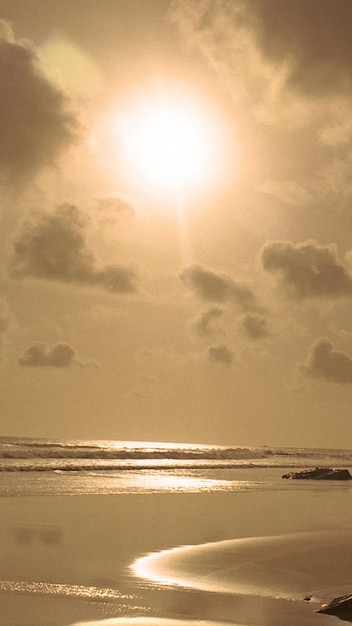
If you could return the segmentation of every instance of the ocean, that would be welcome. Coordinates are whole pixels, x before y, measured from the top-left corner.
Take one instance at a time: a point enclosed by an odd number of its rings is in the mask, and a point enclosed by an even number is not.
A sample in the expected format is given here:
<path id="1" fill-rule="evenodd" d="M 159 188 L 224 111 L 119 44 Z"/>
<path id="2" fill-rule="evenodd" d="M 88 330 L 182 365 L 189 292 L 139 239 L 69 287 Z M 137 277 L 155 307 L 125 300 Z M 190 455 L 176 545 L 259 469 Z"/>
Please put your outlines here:
<path id="1" fill-rule="evenodd" d="M 323 466 L 352 467 L 352 450 L 308 448 L 231 446 L 102 440 L 53 440 L 37 438 L 0 437 L 0 496 L 13 495 L 67 494 L 122 493 L 177 491 L 185 492 L 233 490 L 266 487 L 281 480 L 281 470 Z M 249 473 L 247 470 L 261 470 L 267 471 Z"/>
<path id="2" fill-rule="evenodd" d="M 70 441 L 13 437 L 0 437 L 0 471 L 49 471 L 60 470 L 64 471 L 109 470 L 164 468 L 226 468 L 275 467 L 279 468 L 328 465 L 332 465 L 340 467 L 352 465 L 352 450 L 334 449 L 274 447 L 220 446 L 152 442 L 109 441 L 105 440 L 74 440 Z"/>

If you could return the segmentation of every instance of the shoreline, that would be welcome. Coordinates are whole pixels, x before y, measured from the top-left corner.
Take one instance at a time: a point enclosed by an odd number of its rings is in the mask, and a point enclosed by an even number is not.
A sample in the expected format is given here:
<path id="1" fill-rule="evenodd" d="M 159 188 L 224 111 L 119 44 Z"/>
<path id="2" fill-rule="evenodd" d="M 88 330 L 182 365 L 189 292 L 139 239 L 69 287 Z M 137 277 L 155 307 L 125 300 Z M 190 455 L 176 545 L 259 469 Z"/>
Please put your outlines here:
<path id="1" fill-rule="evenodd" d="M 252 537 L 178 547 L 163 551 L 140 558 L 133 564 L 133 569 L 137 576 L 160 584 L 185 587 L 196 590 L 216 593 L 263 597 L 296 601 L 304 601 L 308 596 L 312 604 L 320 605 L 332 599 L 331 595 L 342 591 L 341 595 L 352 589 L 352 575 L 347 579 L 352 569 L 352 529 L 335 531 L 314 531 L 264 537 Z"/>

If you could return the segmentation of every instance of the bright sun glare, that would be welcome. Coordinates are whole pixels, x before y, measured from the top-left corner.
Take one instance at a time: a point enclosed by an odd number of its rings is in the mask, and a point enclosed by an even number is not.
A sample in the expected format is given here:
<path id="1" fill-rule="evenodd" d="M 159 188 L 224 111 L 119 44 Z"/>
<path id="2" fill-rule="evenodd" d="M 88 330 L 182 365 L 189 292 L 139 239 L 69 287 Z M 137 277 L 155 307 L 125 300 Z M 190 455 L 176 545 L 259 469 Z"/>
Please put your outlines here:
<path id="1" fill-rule="evenodd" d="M 182 192 L 199 188 L 202 182 L 208 181 L 211 177 L 215 168 L 216 142 L 214 138 L 214 127 L 201 107 L 187 101 L 160 97 L 146 100 L 131 110 L 124 120 L 124 138 L 131 171 L 143 178 L 144 183 L 156 190 Z"/>

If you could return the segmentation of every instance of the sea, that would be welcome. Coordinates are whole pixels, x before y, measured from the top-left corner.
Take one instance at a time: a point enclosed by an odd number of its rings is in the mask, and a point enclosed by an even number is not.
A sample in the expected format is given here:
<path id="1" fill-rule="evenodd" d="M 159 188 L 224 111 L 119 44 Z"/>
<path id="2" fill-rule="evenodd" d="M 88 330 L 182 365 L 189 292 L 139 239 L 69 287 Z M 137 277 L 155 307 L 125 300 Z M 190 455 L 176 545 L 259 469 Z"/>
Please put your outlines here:
<path id="1" fill-rule="evenodd" d="M 283 473 L 292 469 L 322 467 L 352 467 L 352 450 L 344 449 L 302 448 L 258 446 L 230 446 L 159 442 L 147 442 L 104 440 L 69 440 L 21 437 L 0 437 L 0 496 L 13 495 L 57 495 L 158 492 L 170 491 L 174 492 L 221 491 L 269 487 L 281 480 Z"/>

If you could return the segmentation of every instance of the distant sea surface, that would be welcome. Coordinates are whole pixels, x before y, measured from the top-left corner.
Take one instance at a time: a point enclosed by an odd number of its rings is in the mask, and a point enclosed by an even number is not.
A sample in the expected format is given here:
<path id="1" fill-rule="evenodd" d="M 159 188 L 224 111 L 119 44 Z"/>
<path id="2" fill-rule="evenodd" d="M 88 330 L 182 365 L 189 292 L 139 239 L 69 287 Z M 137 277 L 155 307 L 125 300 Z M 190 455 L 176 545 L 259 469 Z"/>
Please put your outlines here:
<path id="1" fill-rule="evenodd" d="M 114 493 L 228 491 L 258 488 L 276 488 L 284 482 L 286 487 L 294 488 L 293 482 L 280 480 L 283 470 L 308 467 L 327 466 L 352 468 L 352 450 L 308 448 L 220 446 L 189 444 L 95 440 L 74 440 L 70 441 L 42 439 L 0 437 L 0 496 L 15 495 L 50 495 L 109 494 Z"/>
<path id="2" fill-rule="evenodd" d="M 149 442 L 94 440 L 74 440 L 70 441 L 45 439 L 0 437 L 0 470 L 5 471 L 76 470 L 94 470 L 148 468 L 178 468 L 182 467 L 193 468 L 226 468 L 275 467 L 279 468 L 330 465 L 339 466 L 352 466 L 352 450 L 336 449 L 305 448 L 222 446 Z"/>

